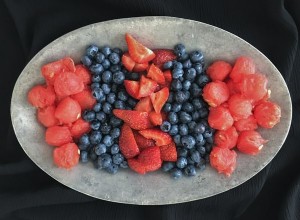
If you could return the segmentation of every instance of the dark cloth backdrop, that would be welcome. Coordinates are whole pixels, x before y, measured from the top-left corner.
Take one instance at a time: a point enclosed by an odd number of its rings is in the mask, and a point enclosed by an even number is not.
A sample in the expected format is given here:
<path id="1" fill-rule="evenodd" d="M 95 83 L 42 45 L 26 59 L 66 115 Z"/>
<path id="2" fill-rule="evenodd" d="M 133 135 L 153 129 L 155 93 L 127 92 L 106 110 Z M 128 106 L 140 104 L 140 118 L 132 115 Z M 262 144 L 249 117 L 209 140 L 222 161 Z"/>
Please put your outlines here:
<path id="1" fill-rule="evenodd" d="M 254 0 L 250 1 L 234 0 L 182 0 L 126 0 L 80 1 L 68 0 L 62 1 L 54 0 L 50 1 L 26 0 L 0 0 L 0 45 L 1 51 L 0 64 L 0 98 L 1 102 L 0 127 L 0 219 L 127 219 L 132 220 L 139 219 L 198 219 L 300 219 L 300 94 L 300 54 L 299 39 L 300 17 L 300 0 Z M 28 158 L 19 145 L 11 125 L 9 110 L 11 95 L 15 81 L 24 67 L 35 54 L 46 45 L 58 37 L 77 28 L 93 23 L 117 18 L 162 15 L 186 18 L 200 21 L 220 27 L 241 37 L 249 42 L 264 53 L 279 69 L 287 83 L 291 93 L 293 102 L 293 121 L 291 129 L 285 144 L 273 161 L 258 174 L 242 185 L 219 195 L 197 201 L 182 204 L 159 206 L 139 206 L 119 204 L 95 199 L 72 190 L 55 181 L 40 169 Z"/>

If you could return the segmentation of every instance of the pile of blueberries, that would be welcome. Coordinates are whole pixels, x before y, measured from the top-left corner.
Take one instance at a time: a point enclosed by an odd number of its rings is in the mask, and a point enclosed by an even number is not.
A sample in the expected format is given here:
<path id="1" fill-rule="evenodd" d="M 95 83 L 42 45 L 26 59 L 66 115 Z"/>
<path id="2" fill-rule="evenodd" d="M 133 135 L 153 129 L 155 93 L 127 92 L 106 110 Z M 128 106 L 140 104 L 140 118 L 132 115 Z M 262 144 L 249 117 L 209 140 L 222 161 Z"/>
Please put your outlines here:
<path id="1" fill-rule="evenodd" d="M 128 95 L 123 84 L 124 80 L 130 76 L 130 79 L 139 77 L 138 74 L 128 74 L 128 71 L 122 66 L 121 62 L 122 50 L 118 48 L 111 49 L 110 47 L 106 46 L 100 48 L 95 45 L 90 45 L 86 50 L 86 54 L 82 57 L 81 62 L 91 71 L 92 77 L 91 89 L 93 97 L 97 100 L 97 102 L 92 110 L 85 110 L 82 115 L 83 119 L 90 123 L 91 131 L 87 134 L 85 134 L 79 139 L 78 146 L 80 150 L 80 158 L 81 162 L 86 163 L 91 159 L 97 169 L 103 169 L 112 174 L 117 173 L 119 167 L 124 168 L 128 167 L 127 161 L 122 154 L 119 147 L 118 142 L 120 134 L 120 128 L 123 122 L 112 114 L 112 109 L 133 109 L 137 102 L 137 101 Z"/>
<path id="2" fill-rule="evenodd" d="M 202 99 L 202 88 L 210 81 L 209 77 L 205 74 L 204 65 L 204 57 L 202 52 L 197 50 L 187 54 L 184 44 L 179 44 L 174 47 L 174 52 L 177 56 L 177 60 L 164 63 L 163 67 L 165 70 L 170 69 L 172 74 L 171 90 L 166 104 L 164 105 L 163 110 L 168 113 L 168 121 L 164 121 L 160 128 L 162 131 L 167 132 L 172 136 L 177 148 L 177 153 L 178 157 L 176 162 L 164 162 L 162 166 L 163 171 L 170 172 L 172 177 L 176 179 L 182 177 L 183 173 L 188 176 L 196 176 L 196 169 L 204 170 L 206 165 L 209 161 L 209 154 L 212 148 L 214 130 L 208 125 L 207 118 L 209 112 L 207 103 Z"/>

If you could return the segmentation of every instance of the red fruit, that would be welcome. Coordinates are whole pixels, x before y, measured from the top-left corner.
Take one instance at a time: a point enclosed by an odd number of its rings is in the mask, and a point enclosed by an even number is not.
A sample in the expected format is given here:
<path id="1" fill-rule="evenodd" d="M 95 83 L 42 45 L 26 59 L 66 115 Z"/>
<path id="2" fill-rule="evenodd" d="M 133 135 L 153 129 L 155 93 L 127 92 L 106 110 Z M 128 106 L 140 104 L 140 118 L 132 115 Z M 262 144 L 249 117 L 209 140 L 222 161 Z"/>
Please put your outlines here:
<path id="1" fill-rule="evenodd" d="M 28 94 L 28 100 L 32 106 L 33 105 L 35 107 L 43 108 L 47 106 L 53 105 L 55 101 L 55 94 L 53 90 L 53 88 L 40 85 L 37 85 L 32 88 L 31 89 Z"/>
<path id="2" fill-rule="evenodd" d="M 166 102 L 169 96 L 169 89 L 166 87 L 157 92 L 150 95 L 151 100 L 154 108 L 155 112 L 160 113 L 160 112 L 162 108 Z"/>
<path id="3" fill-rule="evenodd" d="M 96 99 L 93 97 L 90 89 L 85 89 L 83 91 L 71 96 L 72 98 L 78 102 L 82 110 L 87 109 L 92 109 L 96 102 Z"/>
<path id="4" fill-rule="evenodd" d="M 84 121 L 82 118 L 79 118 L 78 120 L 73 123 L 70 129 L 70 130 L 72 137 L 76 138 L 80 138 L 83 134 L 87 133 L 91 130 L 89 122 Z"/>
<path id="5" fill-rule="evenodd" d="M 125 158 L 132 158 L 139 154 L 140 152 L 137 144 L 134 137 L 132 129 L 126 124 L 124 124 L 121 129 L 121 133 L 119 139 L 119 143 L 120 149 Z"/>
<path id="6" fill-rule="evenodd" d="M 83 91 L 84 87 L 84 85 L 82 79 L 74 73 L 70 72 L 61 72 L 55 79 L 54 84 L 54 88 L 57 95 L 62 96 L 66 96 L 75 94 L 80 92 Z"/>
<path id="7" fill-rule="evenodd" d="M 281 108 L 277 104 L 270 101 L 264 101 L 255 107 L 254 112 L 254 116 L 256 119 L 259 126 L 266 128 L 272 128 L 278 123 L 279 123 L 281 115 Z"/>
<path id="8" fill-rule="evenodd" d="M 224 61 L 216 61 L 208 67 L 206 72 L 213 81 L 219 80 L 220 81 L 224 81 L 224 79 L 228 76 L 232 69 L 231 65 L 228 63 Z"/>
<path id="9" fill-rule="evenodd" d="M 53 105 L 43 108 L 39 108 L 37 114 L 38 121 L 46 127 L 49 127 L 60 124 L 59 123 L 59 122 L 55 116 L 55 106 Z"/>
<path id="10" fill-rule="evenodd" d="M 124 80 L 124 85 L 126 90 L 129 95 L 136 99 L 139 99 L 139 93 L 140 83 L 137 81 Z"/>
<path id="11" fill-rule="evenodd" d="M 88 69 L 83 65 L 76 65 L 75 68 L 76 66 L 75 74 L 80 77 L 84 85 L 87 85 L 91 83 L 91 75 Z"/>
<path id="12" fill-rule="evenodd" d="M 240 132 L 237 143 L 237 147 L 239 151 L 246 154 L 255 155 L 263 148 L 263 144 L 267 142 L 267 141 L 263 139 L 259 133 L 253 130 L 249 131 L 244 131 Z"/>
<path id="13" fill-rule="evenodd" d="M 125 67 L 127 70 L 131 72 L 133 69 L 136 63 L 132 59 L 128 53 L 125 53 L 123 54 L 121 60 L 122 58 L 122 63 Z"/>
<path id="14" fill-rule="evenodd" d="M 224 131 L 220 130 L 215 133 L 215 141 L 214 139 L 215 144 L 219 147 L 226 148 L 230 149 L 235 147 L 237 142 L 238 136 L 238 134 L 235 127 L 230 127 L 229 129 L 225 130 Z"/>
<path id="15" fill-rule="evenodd" d="M 215 168 L 219 173 L 223 173 L 228 176 L 230 176 L 233 171 L 235 170 L 236 166 L 236 156 L 237 156 L 236 152 L 227 148 L 213 147 L 213 148 L 210 154 L 210 162 L 211 166 Z"/>
<path id="16" fill-rule="evenodd" d="M 140 162 L 136 159 L 132 158 L 127 160 L 128 164 L 129 167 L 134 171 L 140 174 L 142 174 L 142 175 L 146 173 L 146 171 L 145 166 L 140 163 L 142 162 Z"/>
<path id="17" fill-rule="evenodd" d="M 270 99 L 271 95 L 271 91 L 272 90 L 268 89 L 266 94 L 265 94 L 263 98 L 258 101 L 254 102 L 253 105 L 256 106 L 262 103 L 263 102 L 268 101 Z"/>
<path id="18" fill-rule="evenodd" d="M 228 101 L 228 107 L 231 114 L 234 120 L 237 121 L 241 119 L 245 119 L 252 115 L 252 108 L 253 108 L 250 100 L 246 99 L 239 94 L 235 94 L 230 97 Z"/>
<path id="19" fill-rule="evenodd" d="M 71 123 L 77 120 L 81 115 L 81 108 L 77 101 L 69 97 L 66 97 L 59 103 L 55 111 L 55 117 L 62 123 L 66 124 Z"/>
<path id="20" fill-rule="evenodd" d="M 161 166 L 162 162 L 160 152 L 160 148 L 157 146 L 152 146 L 154 147 L 149 147 L 144 149 L 138 156 L 138 160 L 145 168 L 146 172 L 158 170 Z"/>
<path id="21" fill-rule="evenodd" d="M 233 119 L 228 109 L 222 106 L 217 106 L 219 107 L 211 108 L 208 116 L 208 122 L 211 127 L 218 130 L 226 130 L 230 128 L 233 124 Z"/>
<path id="22" fill-rule="evenodd" d="M 128 51 L 130 55 L 130 56 L 135 62 L 139 63 L 143 63 L 151 61 L 153 58 L 154 60 L 155 55 L 152 50 L 149 49 L 143 45 L 131 36 L 130 34 L 126 33 L 125 35 L 125 39 L 128 47 Z"/>
<path id="23" fill-rule="evenodd" d="M 153 111 L 154 112 L 150 112 L 149 115 L 149 117 L 151 122 L 154 126 L 161 125 L 162 123 L 162 115 L 159 113 L 157 113 Z"/>
<path id="24" fill-rule="evenodd" d="M 256 74 L 246 75 L 243 76 L 241 81 L 237 84 L 237 86 L 242 95 L 246 98 L 253 100 L 253 102 L 255 102 L 261 100 L 267 93 L 267 83 L 268 81 L 266 77 L 267 76 L 257 73 Z"/>
<path id="25" fill-rule="evenodd" d="M 249 130 L 256 130 L 258 127 L 257 122 L 253 115 L 250 115 L 249 117 L 245 119 L 241 119 L 237 121 L 234 122 L 234 126 L 239 132 Z"/>
<path id="26" fill-rule="evenodd" d="M 173 162 L 177 161 L 177 153 L 176 146 L 174 142 L 171 143 L 167 145 L 161 146 L 160 145 L 160 149 L 161 159 L 164 161 L 173 161 Z"/>
<path id="27" fill-rule="evenodd" d="M 167 70 L 163 72 L 164 77 L 166 82 L 169 83 L 173 82 L 172 81 L 172 75 L 170 70 Z"/>
<path id="28" fill-rule="evenodd" d="M 113 112 L 113 114 L 117 117 L 121 119 L 126 123 L 133 129 L 137 130 L 141 130 L 153 127 L 153 126 L 150 121 L 148 112 L 142 112 L 131 110 L 114 109 Z"/>
<path id="29" fill-rule="evenodd" d="M 162 131 L 158 129 L 146 129 L 148 130 L 143 130 L 139 131 L 140 134 L 145 137 L 145 138 L 154 140 L 156 145 L 158 146 L 167 145 L 171 143 L 172 142 L 172 138 L 169 134 Z"/>
<path id="30" fill-rule="evenodd" d="M 156 82 L 160 84 L 165 84 L 165 78 L 163 73 L 158 67 L 153 64 L 152 63 L 148 71 L 147 76 L 149 78 L 150 78 Z"/>
<path id="31" fill-rule="evenodd" d="M 154 92 L 158 85 L 156 82 L 150 79 L 149 79 L 142 75 L 140 81 L 140 85 L 139 92 L 138 96 L 141 97 L 145 97 L 150 95 Z"/>
<path id="32" fill-rule="evenodd" d="M 64 58 L 54 62 L 49 63 L 43 66 L 42 65 L 41 71 L 43 76 L 46 80 L 48 85 L 53 85 L 55 80 L 56 76 L 62 72 L 75 72 L 75 67 L 74 62 L 70 57 L 66 57 Z"/>
<path id="33" fill-rule="evenodd" d="M 206 85 L 203 90 L 203 97 L 204 99 L 210 106 L 215 107 L 220 105 L 228 100 L 229 96 L 229 90 L 226 84 L 226 83 L 219 81 L 214 81 L 216 82 L 211 82 Z"/>
<path id="34" fill-rule="evenodd" d="M 162 67 L 165 62 L 175 60 L 177 58 L 173 51 L 174 50 L 166 49 L 156 49 L 155 51 L 154 49 L 155 57 L 152 62 L 157 66 L 160 68 L 162 68 Z"/>
<path id="35" fill-rule="evenodd" d="M 155 146 L 155 144 L 154 140 L 150 139 L 148 139 L 144 137 L 137 132 L 133 132 L 134 136 L 135 139 L 137 144 L 140 149 L 143 148 L 152 147 L 150 146 Z"/>
<path id="36" fill-rule="evenodd" d="M 229 92 L 230 96 L 235 94 L 239 93 L 239 91 L 237 87 L 236 83 L 234 83 L 232 79 L 230 79 L 226 81 L 226 84 L 229 90 Z"/>
<path id="37" fill-rule="evenodd" d="M 133 71 L 136 72 L 141 72 L 146 70 L 149 66 L 148 62 L 144 63 L 136 63 L 133 68 Z"/>
<path id="38" fill-rule="evenodd" d="M 78 146 L 74 143 L 68 143 L 58 148 L 55 148 L 53 152 L 53 156 L 54 162 L 58 167 L 69 169 L 77 165 L 79 161 L 79 153 Z"/>
<path id="39" fill-rule="evenodd" d="M 152 103 L 150 98 L 149 96 L 147 97 L 141 98 L 139 102 L 136 105 L 134 109 L 137 111 L 142 112 L 151 112 L 153 109 Z"/>
<path id="40" fill-rule="evenodd" d="M 160 113 L 162 117 L 163 122 L 164 121 L 169 120 L 167 118 L 168 116 L 166 112 L 163 111 Z"/>
<path id="41" fill-rule="evenodd" d="M 54 146 L 61 146 L 65 144 L 69 143 L 72 141 L 72 137 L 68 127 L 62 126 L 55 126 L 47 128 L 45 135 L 45 140 L 47 144 Z"/>
<path id="42" fill-rule="evenodd" d="M 253 60 L 249 57 L 246 57 L 242 56 L 238 58 L 237 58 L 230 74 L 230 78 L 233 79 L 234 82 L 238 82 L 241 81 L 242 77 L 243 76 L 247 74 L 254 74 L 255 72 L 255 65 Z"/>

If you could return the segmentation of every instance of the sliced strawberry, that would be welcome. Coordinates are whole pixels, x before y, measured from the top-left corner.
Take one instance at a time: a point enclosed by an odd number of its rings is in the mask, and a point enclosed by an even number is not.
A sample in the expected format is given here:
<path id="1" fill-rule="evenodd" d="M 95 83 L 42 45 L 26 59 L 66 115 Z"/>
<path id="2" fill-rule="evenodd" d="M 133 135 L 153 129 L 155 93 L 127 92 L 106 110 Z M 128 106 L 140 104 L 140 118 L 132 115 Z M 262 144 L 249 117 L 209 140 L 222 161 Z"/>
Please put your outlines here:
<path id="1" fill-rule="evenodd" d="M 156 145 L 158 146 L 167 145 L 171 143 L 172 142 L 172 138 L 169 134 L 162 131 L 158 129 L 148 129 L 146 130 L 142 130 L 138 132 L 143 136 L 148 139 L 152 139 L 154 140 Z"/>
<path id="2" fill-rule="evenodd" d="M 145 112 L 151 112 L 153 109 L 152 103 L 150 98 L 149 96 L 147 97 L 141 98 L 139 102 L 136 104 L 135 109 L 136 111 Z"/>
<path id="3" fill-rule="evenodd" d="M 128 164 L 129 167 L 134 171 L 140 174 L 145 174 L 146 172 L 145 166 L 140 163 L 137 159 L 132 158 L 127 160 Z"/>
<path id="4" fill-rule="evenodd" d="M 161 113 L 160 112 L 162 108 L 166 102 L 169 96 L 169 89 L 166 87 L 164 87 L 164 88 L 157 92 L 152 94 L 151 95 L 150 97 L 154 108 L 157 113 Z"/>
<path id="5" fill-rule="evenodd" d="M 172 81 L 172 77 L 171 70 L 167 70 L 163 72 L 163 73 L 165 80 L 167 83 L 171 83 Z"/>
<path id="6" fill-rule="evenodd" d="M 138 94 L 139 96 L 139 92 L 140 84 L 138 81 L 124 80 L 124 85 L 126 90 L 129 95 L 136 99 L 139 99 Z"/>
<path id="7" fill-rule="evenodd" d="M 173 161 L 173 162 L 177 161 L 177 153 L 176 146 L 174 142 L 169 143 L 171 144 L 160 146 L 161 159 L 164 161 Z"/>
<path id="8" fill-rule="evenodd" d="M 125 38 L 128 48 L 128 49 L 130 56 L 135 62 L 140 63 L 145 63 L 151 61 L 155 56 L 154 52 L 140 43 L 129 34 L 127 33 L 125 34 Z"/>
<path id="9" fill-rule="evenodd" d="M 151 122 L 154 126 L 161 125 L 162 123 L 162 117 L 161 113 L 157 113 L 154 111 L 153 111 L 149 113 L 149 117 Z"/>
<path id="10" fill-rule="evenodd" d="M 158 85 L 156 82 L 150 79 L 149 79 L 142 75 L 140 80 L 139 97 L 145 97 L 150 95 L 154 92 Z"/>
<path id="11" fill-rule="evenodd" d="M 149 78 L 150 78 L 160 84 L 165 84 L 165 78 L 163 73 L 158 67 L 153 64 L 152 63 L 148 71 L 147 76 Z"/>
<path id="12" fill-rule="evenodd" d="M 138 161 L 145 167 L 147 173 L 149 171 L 154 171 L 159 169 L 160 168 L 162 163 L 160 154 L 160 150 L 158 146 L 152 146 L 154 147 L 149 147 L 145 149 L 140 153 L 138 157 Z"/>
<path id="13" fill-rule="evenodd" d="M 90 89 L 86 89 L 81 92 L 71 96 L 72 98 L 78 102 L 81 107 L 82 110 L 88 109 L 92 109 L 96 102 L 96 99 L 93 97 Z"/>
<path id="14" fill-rule="evenodd" d="M 141 72 L 146 70 L 149 66 L 148 62 L 144 63 L 136 63 L 133 68 L 133 71 L 136 72 Z"/>
<path id="15" fill-rule="evenodd" d="M 122 63 L 125 67 L 127 70 L 131 72 L 133 69 L 136 63 L 132 59 L 128 53 L 124 53 L 122 56 Z"/>
<path id="16" fill-rule="evenodd" d="M 168 115 L 166 112 L 162 111 L 160 114 L 162 115 L 162 120 L 164 121 L 169 120 L 167 119 Z"/>
<path id="17" fill-rule="evenodd" d="M 121 135 L 120 133 L 119 143 L 120 149 L 125 158 L 132 158 L 139 154 L 139 149 L 134 137 L 132 129 L 126 124 L 124 124 L 121 129 Z"/>
<path id="18" fill-rule="evenodd" d="M 176 59 L 176 55 L 174 54 L 173 50 L 167 49 L 157 49 L 153 51 L 155 53 L 155 57 L 152 62 L 157 66 L 160 68 L 162 68 L 163 64 L 168 61 L 171 61 Z"/>
<path id="19" fill-rule="evenodd" d="M 85 86 L 86 85 L 87 85 L 91 83 L 91 75 L 88 69 L 83 65 L 77 65 L 75 66 L 76 68 L 75 74 L 81 78 Z"/>
<path id="20" fill-rule="evenodd" d="M 148 139 L 139 134 L 138 132 L 134 131 L 133 134 L 134 132 L 134 136 L 137 144 L 140 149 L 146 148 L 148 147 L 155 146 L 155 144 L 154 140 L 150 139 Z"/>
<path id="21" fill-rule="evenodd" d="M 141 112 L 132 110 L 128 110 L 114 109 L 113 112 L 113 114 L 117 117 L 121 119 L 126 123 L 133 129 L 137 130 L 141 130 L 153 127 L 153 126 L 150 121 L 148 112 Z"/>

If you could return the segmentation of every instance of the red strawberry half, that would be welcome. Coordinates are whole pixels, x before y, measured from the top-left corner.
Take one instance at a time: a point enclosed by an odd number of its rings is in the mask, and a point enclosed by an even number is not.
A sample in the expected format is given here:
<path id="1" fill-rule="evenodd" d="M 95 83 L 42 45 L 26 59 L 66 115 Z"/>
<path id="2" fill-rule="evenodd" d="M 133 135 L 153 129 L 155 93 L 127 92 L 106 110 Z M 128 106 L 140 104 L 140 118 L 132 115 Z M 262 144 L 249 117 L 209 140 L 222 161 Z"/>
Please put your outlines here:
<path id="1" fill-rule="evenodd" d="M 154 60 L 153 58 L 153 63 L 159 67 L 160 68 L 162 68 L 163 64 L 168 61 L 171 61 L 176 59 L 176 55 L 173 52 L 173 50 L 167 49 L 156 49 L 158 50 L 154 50 L 155 56 Z"/>
<path id="2" fill-rule="evenodd" d="M 139 154 L 139 149 L 135 140 L 132 129 L 126 124 L 124 124 L 121 129 L 121 135 L 120 133 L 119 143 L 120 149 L 125 158 L 132 158 Z"/>
<path id="3" fill-rule="evenodd" d="M 148 129 L 146 130 L 142 130 L 138 132 L 143 136 L 148 139 L 152 139 L 154 140 L 156 145 L 158 146 L 167 145 L 171 143 L 172 142 L 172 138 L 169 134 L 162 131 L 158 129 Z"/>
<path id="4" fill-rule="evenodd" d="M 160 146 L 161 159 L 164 161 L 174 161 L 174 163 L 177 159 L 177 153 L 176 146 L 174 142 L 169 143 L 171 144 Z"/>
<path id="5" fill-rule="evenodd" d="M 159 169 L 160 168 L 162 163 L 160 154 L 160 150 L 158 146 L 152 146 L 154 147 L 149 147 L 145 149 L 140 153 L 138 157 L 138 161 L 145 167 L 146 172 L 150 171 L 154 171 Z"/>

